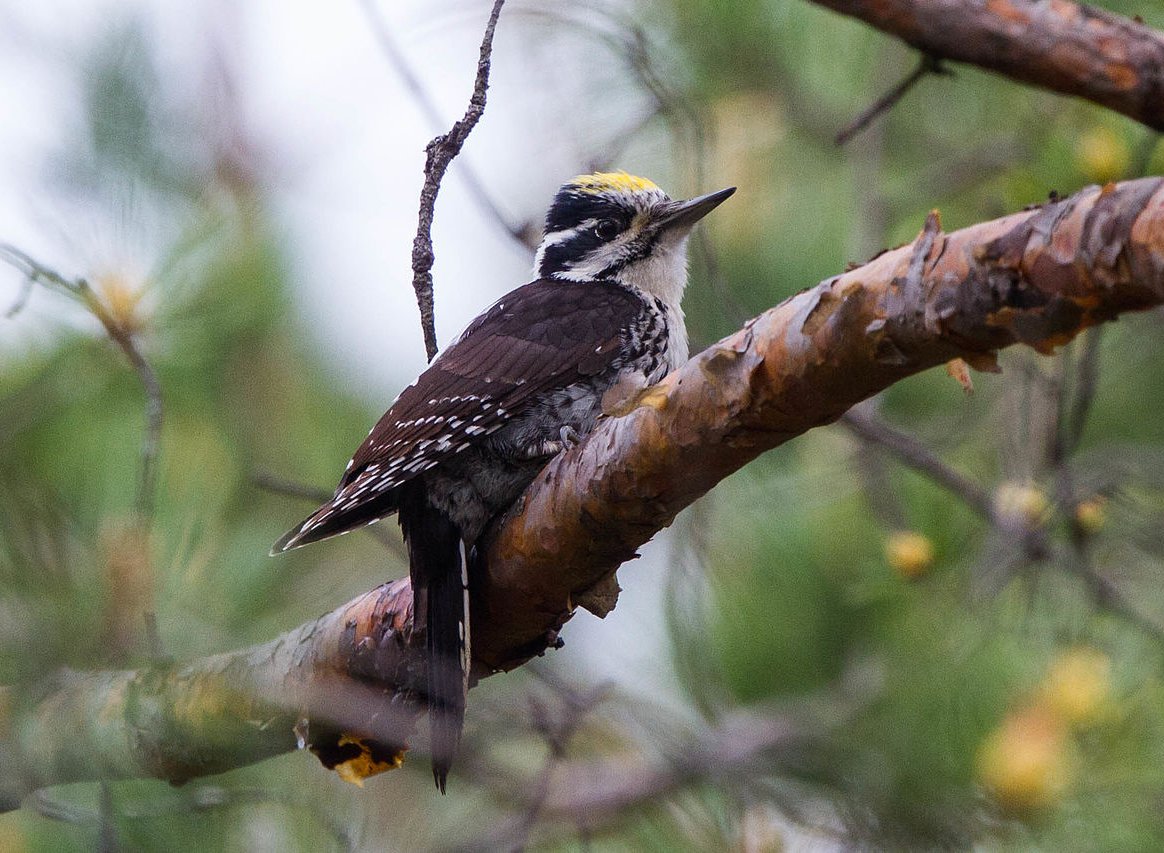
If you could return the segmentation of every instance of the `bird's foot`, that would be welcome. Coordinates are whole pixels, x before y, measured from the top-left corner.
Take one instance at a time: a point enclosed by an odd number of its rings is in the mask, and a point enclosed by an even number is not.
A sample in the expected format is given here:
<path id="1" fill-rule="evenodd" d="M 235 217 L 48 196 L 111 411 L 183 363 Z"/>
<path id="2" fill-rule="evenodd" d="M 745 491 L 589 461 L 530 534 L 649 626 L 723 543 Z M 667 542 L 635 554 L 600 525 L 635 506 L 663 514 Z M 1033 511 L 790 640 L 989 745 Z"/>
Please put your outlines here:
<path id="1" fill-rule="evenodd" d="M 582 437 L 572 426 L 565 425 L 560 428 L 559 439 L 542 441 L 525 449 L 522 457 L 526 459 L 548 459 L 579 444 Z"/>

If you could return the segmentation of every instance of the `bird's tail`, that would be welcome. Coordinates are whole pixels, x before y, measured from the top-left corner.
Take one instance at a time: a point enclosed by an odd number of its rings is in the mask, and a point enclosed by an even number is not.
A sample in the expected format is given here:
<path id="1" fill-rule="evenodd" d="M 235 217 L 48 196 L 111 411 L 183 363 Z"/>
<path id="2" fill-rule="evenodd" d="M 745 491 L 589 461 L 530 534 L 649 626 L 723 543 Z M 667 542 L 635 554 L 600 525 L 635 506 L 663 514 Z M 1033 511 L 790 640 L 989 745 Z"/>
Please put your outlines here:
<path id="1" fill-rule="evenodd" d="M 432 764 L 435 783 L 444 794 L 448 774 L 460 743 L 469 673 L 470 645 L 468 594 L 468 557 L 459 529 L 440 512 L 430 507 L 401 504 L 400 521 L 409 547 L 411 580 L 417 609 L 422 599 L 426 622 L 427 678 Z"/>

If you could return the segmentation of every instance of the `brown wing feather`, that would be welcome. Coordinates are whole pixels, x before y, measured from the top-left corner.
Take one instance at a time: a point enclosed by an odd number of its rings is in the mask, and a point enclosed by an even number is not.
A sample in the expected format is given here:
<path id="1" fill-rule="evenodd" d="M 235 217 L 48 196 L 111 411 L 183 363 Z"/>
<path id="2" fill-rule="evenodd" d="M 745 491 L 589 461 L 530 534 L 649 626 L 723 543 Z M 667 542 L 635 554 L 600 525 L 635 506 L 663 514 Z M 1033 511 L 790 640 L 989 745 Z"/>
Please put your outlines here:
<path id="1" fill-rule="evenodd" d="M 638 295 L 612 282 L 579 283 L 539 280 L 512 291 L 476 319 L 389 408 L 353 456 L 332 500 L 280 541 L 276 548 L 283 550 L 335 534 L 367 521 L 368 511 L 374 503 L 377 518 L 396 509 L 392 502 L 385 504 L 385 494 L 499 429 L 537 395 L 603 371 L 620 354 L 624 332 L 646 307 Z"/>

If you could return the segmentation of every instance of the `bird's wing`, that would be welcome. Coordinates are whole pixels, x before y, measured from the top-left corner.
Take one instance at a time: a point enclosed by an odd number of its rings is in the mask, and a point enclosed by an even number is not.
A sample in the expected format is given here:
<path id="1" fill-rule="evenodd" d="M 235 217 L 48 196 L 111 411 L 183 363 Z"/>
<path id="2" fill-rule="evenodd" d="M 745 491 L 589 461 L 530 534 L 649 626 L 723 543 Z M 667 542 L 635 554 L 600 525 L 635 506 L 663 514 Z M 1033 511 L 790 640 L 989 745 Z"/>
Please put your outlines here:
<path id="1" fill-rule="evenodd" d="M 332 500 L 275 544 L 276 552 L 343 532 L 387 514 L 396 508 L 387 497 L 395 488 L 501 428 L 539 394 L 602 372 L 618 357 L 624 343 L 624 332 L 647 307 L 638 295 L 612 282 L 570 282 L 542 279 L 508 293 L 475 320 L 389 408 L 353 456 Z"/>

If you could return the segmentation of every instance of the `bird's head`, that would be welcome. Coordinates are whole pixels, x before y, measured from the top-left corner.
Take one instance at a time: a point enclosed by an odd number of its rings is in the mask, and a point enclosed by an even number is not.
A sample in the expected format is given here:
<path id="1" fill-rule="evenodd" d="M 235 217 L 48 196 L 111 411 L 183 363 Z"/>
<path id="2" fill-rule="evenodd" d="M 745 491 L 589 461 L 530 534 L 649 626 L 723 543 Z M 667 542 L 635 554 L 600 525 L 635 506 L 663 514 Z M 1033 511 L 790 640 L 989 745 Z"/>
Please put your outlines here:
<path id="1" fill-rule="evenodd" d="M 581 175 L 561 186 L 546 216 L 544 235 L 535 259 L 536 276 L 576 281 L 612 280 L 631 285 L 677 306 L 686 282 L 686 242 L 693 225 L 733 193 L 734 187 L 684 201 L 674 201 L 652 181 L 622 172 Z"/>

